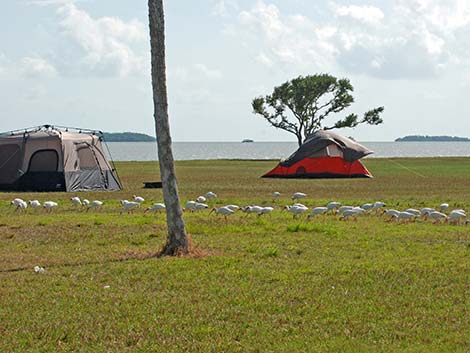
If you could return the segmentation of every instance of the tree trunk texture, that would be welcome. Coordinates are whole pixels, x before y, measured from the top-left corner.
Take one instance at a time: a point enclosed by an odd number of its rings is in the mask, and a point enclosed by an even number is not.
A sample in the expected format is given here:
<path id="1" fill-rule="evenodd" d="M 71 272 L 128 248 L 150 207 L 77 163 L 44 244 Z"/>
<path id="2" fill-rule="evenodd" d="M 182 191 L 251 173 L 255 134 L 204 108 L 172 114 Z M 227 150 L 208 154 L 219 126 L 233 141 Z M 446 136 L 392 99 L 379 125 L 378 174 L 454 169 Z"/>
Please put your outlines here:
<path id="1" fill-rule="evenodd" d="M 301 147 L 304 141 L 302 138 L 302 136 L 300 132 L 297 134 L 296 135 L 299 148 Z"/>
<path id="2" fill-rule="evenodd" d="M 175 173 L 169 122 L 166 77 L 165 50 L 165 26 L 164 17 L 163 0 L 148 0 L 151 50 L 152 82 L 153 91 L 154 111 L 158 151 L 158 155 L 163 191 L 163 195 L 166 208 L 168 231 L 167 243 L 162 251 L 162 255 L 174 255 L 182 253 L 188 253 L 189 249 L 187 236 L 178 194 L 177 182 Z"/>

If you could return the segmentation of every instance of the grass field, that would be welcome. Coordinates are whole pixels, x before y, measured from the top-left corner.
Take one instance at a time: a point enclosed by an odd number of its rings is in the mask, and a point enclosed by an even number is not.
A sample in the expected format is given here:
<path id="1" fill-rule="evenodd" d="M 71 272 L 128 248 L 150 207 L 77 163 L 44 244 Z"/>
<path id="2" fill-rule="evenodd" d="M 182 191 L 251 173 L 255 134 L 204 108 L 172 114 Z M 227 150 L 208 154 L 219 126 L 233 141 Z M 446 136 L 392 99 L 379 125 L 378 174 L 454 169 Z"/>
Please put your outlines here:
<path id="1" fill-rule="evenodd" d="M 308 221 L 277 210 L 270 217 L 260 218 L 236 214 L 226 222 L 205 212 L 184 215 L 194 243 L 210 255 L 199 258 L 147 258 L 164 244 L 166 233 L 164 216 L 143 215 L 142 210 L 133 215 L 119 215 L 119 200 L 138 194 L 148 199 L 147 205 L 162 200 L 161 190 L 143 190 L 141 182 L 158 180 L 156 164 L 127 162 L 117 164 L 126 190 L 112 193 L 84 193 L 77 196 L 106 201 L 102 211 L 94 213 L 78 212 L 67 201 L 72 195 L 63 193 L 43 194 L 0 193 L 0 352 L 470 352 L 470 227 L 443 224 L 437 225 L 421 221 L 411 224 L 388 223 L 376 216 L 363 216 L 356 222 L 342 222 L 329 215 Z M 307 193 L 306 206 L 318 206 L 332 200 L 354 205 L 383 199 L 392 208 L 436 206 L 446 201 L 454 208 L 470 209 L 470 158 L 437 158 L 433 159 L 366 159 L 365 163 L 376 178 L 369 180 L 291 180 L 259 179 L 260 175 L 275 165 L 274 161 L 186 161 L 177 163 L 181 199 L 186 201 L 211 190 L 220 195 L 210 206 L 230 203 L 271 205 L 271 192 L 279 191 L 283 194 L 277 205 L 290 204 L 289 195 L 297 190 Z M 51 214 L 29 209 L 25 214 L 14 213 L 8 202 L 15 198 L 59 201 L 60 207 Z M 35 265 L 45 266 L 46 273 L 37 274 L 32 270 Z"/>

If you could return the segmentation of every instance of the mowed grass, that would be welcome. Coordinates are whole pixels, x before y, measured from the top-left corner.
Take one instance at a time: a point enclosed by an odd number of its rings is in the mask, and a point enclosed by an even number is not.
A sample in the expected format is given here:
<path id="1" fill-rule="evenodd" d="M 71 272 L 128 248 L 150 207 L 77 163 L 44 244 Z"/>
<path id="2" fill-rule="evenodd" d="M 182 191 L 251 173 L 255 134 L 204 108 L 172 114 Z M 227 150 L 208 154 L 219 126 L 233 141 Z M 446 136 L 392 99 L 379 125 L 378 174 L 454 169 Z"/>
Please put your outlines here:
<path id="1" fill-rule="evenodd" d="M 120 214 L 119 200 L 137 194 L 147 198 L 146 205 L 162 200 L 161 190 L 142 190 L 142 182 L 159 180 L 156 163 L 125 162 L 117 165 L 126 190 L 112 193 L 82 193 L 77 196 L 105 201 L 102 211 L 86 213 L 73 208 L 66 193 L 34 194 L 0 193 L 0 352 L 380 352 L 470 352 L 470 227 L 420 222 L 402 225 L 389 223 L 377 216 L 365 216 L 354 222 L 341 222 L 332 216 L 296 220 L 278 208 L 269 216 L 262 218 L 237 214 L 227 220 L 207 215 L 208 211 L 185 215 L 186 224 L 194 243 L 209 255 L 201 258 L 149 258 L 166 240 L 165 216 L 144 215 L 142 209 L 132 215 Z M 452 207 L 470 209 L 470 158 L 438 158 L 434 159 L 366 159 L 365 163 L 374 175 L 375 179 L 329 180 L 297 180 L 259 179 L 260 175 L 274 166 L 274 161 L 186 161 L 176 163 L 182 202 L 212 190 L 220 196 L 209 203 L 215 207 L 229 203 L 272 205 L 271 191 L 280 191 L 282 195 L 276 206 L 288 205 L 290 193 L 301 191 L 308 194 L 305 204 L 318 207 L 333 199 L 354 205 L 383 199 L 392 208 L 436 206 L 447 201 Z M 60 207 L 51 214 L 30 209 L 24 214 L 14 213 L 8 202 L 15 197 L 59 201 Z M 46 273 L 34 274 L 34 265 L 45 266 Z"/>

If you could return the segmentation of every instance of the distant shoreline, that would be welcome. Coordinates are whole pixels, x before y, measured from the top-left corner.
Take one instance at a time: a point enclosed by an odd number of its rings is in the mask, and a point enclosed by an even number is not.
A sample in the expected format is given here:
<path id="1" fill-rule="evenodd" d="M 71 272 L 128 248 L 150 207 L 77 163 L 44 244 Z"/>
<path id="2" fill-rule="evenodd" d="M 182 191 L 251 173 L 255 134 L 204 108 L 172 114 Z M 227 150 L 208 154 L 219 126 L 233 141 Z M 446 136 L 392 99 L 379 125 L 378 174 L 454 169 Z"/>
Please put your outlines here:
<path id="1" fill-rule="evenodd" d="M 395 142 L 470 142 L 470 139 L 465 137 L 449 136 L 443 136 L 413 135 L 409 135 L 411 136 L 407 136 L 395 139 Z"/>
<path id="2" fill-rule="evenodd" d="M 120 133 L 116 133 L 104 132 L 104 140 L 107 142 L 155 142 L 156 138 L 152 136 L 141 133 L 127 132 Z"/>
<path id="3" fill-rule="evenodd" d="M 242 143 L 239 141 L 172 141 L 173 144 L 235 144 L 246 145 L 269 144 L 289 144 L 297 146 L 297 142 L 293 141 L 256 141 L 252 143 Z M 364 141 L 358 140 L 357 142 L 363 144 L 378 143 L 389 144 L 393 144 L 397 142 L 470 142 L 470 139 L 466 140 L 409 140 L 397 140 L 391 141 Z M 110 140 L 105 136 L 106 142 L 119 143 L 124 143 L 147 142 L 145 143 L 151 142 L 155 143 L 157 139 L 149 140 Z"/>

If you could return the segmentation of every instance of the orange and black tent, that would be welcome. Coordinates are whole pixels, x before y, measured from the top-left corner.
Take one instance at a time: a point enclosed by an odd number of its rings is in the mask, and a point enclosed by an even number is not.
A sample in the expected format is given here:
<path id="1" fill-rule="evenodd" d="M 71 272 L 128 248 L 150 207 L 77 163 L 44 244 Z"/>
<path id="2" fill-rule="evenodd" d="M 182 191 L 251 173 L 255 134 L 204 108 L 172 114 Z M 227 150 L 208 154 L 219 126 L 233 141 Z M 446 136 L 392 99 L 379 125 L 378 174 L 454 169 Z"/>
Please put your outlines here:
<path id="1" fill-rule="evenodd" d="M 358 160 L 374 152 L 350 139 L 329 131 L 319 130 L 308 137 L 299 149 L 273 169 L 262 177 L 281 178 L 340 178 L 373 177 L 367 168 Z"/>

